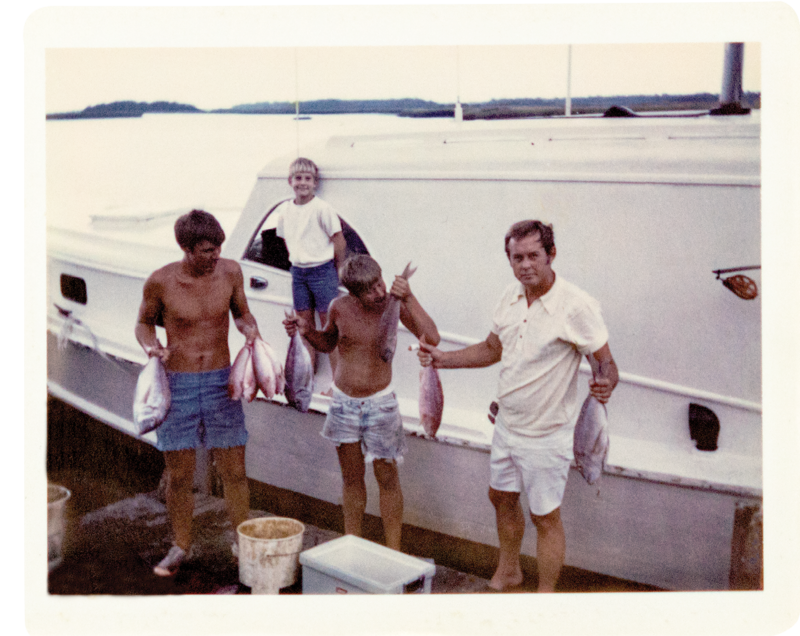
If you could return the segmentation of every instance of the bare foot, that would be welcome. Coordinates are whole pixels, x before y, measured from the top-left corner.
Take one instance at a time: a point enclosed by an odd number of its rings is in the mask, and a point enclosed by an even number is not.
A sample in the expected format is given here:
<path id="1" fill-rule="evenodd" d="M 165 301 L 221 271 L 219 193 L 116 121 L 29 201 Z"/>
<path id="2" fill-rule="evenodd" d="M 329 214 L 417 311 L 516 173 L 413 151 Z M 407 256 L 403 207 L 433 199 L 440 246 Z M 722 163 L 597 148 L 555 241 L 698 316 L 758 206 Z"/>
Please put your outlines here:
<path id="1" fill-rule="evenodd" d="M 521 569 L 509 572 L 501 572 L 498 568 L 488 585 L 491 588 L 499 591 L 503 591 L 521 585 L 523 581 L 523 575 Z"/>

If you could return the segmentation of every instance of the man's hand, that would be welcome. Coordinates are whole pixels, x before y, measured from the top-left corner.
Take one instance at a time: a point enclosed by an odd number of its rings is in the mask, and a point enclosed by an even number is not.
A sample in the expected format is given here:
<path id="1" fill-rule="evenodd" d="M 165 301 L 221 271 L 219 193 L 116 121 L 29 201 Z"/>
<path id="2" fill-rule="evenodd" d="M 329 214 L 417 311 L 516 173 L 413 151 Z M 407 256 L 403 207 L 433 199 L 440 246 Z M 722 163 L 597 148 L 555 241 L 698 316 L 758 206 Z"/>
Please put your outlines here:
<path id="1" fill-rule="evenodd" d="M 256 338 L 260 337 L 259 331 L 256 325 L 247 324 L 242 327 L 242 332 L 246 340 L 245 345 L 251 348 Z"/>
<path id="2" fill-rule="evenodd" d="M 149 357 L 159 357 L 164 365 L 166 364 L 170 355 L 171 351 L 169 348 L 166 348 L 161 345 L 160 341 L 156 340 L 155 344 L 149 347 L 145 347 L 145 351 Z"/>
<path id="3" fill-rule="evenodd" d="M 441 368 L 441 359 L 444 353 L 440 350 L 427 342 L 424 336 L 423 336 L 419 343 L 418 359 L 423 367 L 432 366 L 435 368 Z"/>
<path id="4" fill-rule="evenodd" d="M 597 377 L 589 381 L 589 386 L 590 392 L 599 402 L 603 404 L 607 403 L 611 396 L 613 389 L 611 380 L 603 377 Z"/>

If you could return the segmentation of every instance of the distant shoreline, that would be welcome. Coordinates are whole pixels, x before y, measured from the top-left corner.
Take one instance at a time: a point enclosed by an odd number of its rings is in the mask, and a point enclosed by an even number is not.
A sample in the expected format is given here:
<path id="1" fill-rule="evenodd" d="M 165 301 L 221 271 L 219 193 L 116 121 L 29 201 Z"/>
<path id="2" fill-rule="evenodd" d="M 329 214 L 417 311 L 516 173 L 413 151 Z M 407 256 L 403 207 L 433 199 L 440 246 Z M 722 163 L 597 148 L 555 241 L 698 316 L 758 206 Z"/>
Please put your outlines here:
<path id="1" fill-rule="evenodd" d="M 266 102 L 235 106 L 229 109 L 202 110 L 190 105 L 171 102 L 157 102 L 149 103 L 125 101 L 87 107 L 81 111 L 46 114 L 46 120 L 102 119 L 111 118 L 137 118 L 146 113 L 215 114 L 297 114 L 297 105 L 289 102 Z M 571 111 L 573 115 L 601 114 L 614 107 L 634 114 L 658 111 L 710 111 L 719 105 L 718 96 L 710 93 L 699 93 L 687 95 L 639 95 L 571 98 Z M 301 103 L 300 111 L 303 119 L 313 115 L 346 114 L 391 114 L 403 117 L 428 118 L 450 118 L 454 116 L 455 103 L 445 104 L 416 99 L 390 100 L 316 100 Z M 503 119 L 559 116 L 565 113 L 565 99 L 549 99 L 523 98 L 502 100 L 462 105 L 464 119 Z M 760 109 L 760 92 L 746 92 L 741 103 L 746 108 Z"/>

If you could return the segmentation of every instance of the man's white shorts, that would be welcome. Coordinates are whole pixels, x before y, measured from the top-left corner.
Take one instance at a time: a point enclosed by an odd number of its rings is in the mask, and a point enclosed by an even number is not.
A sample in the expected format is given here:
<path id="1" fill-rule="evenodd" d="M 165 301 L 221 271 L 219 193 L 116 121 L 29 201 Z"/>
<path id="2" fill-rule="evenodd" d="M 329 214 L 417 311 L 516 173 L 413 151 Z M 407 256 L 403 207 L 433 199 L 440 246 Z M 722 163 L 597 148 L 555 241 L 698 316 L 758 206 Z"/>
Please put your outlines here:
<path id="1" fill-rule="evenodd" d="M 533 438 L 517 434 L 507 429 L 498 421 L 494 431 L 490 459 L 491 476 L 489 485 L 495 490 L 511 492 L 525 492 L 528 498 L 530 511 L 537 516 L 545 515 L 560 507 L 564 494 L 571 461 L 574 457 L 572 447 L 572 427 L 568 427 L 544 438 Z"/>

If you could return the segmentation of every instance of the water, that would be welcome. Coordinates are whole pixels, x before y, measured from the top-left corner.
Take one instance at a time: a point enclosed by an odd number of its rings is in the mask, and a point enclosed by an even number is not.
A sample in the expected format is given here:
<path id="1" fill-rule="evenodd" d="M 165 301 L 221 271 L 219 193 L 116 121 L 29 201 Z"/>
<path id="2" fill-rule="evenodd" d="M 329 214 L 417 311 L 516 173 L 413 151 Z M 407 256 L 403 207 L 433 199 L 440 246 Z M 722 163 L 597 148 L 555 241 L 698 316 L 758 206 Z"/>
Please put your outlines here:
<path id="1" fill-rule="evenodd" d="M 273 158 L 286 156 L 288 160 L 329 136 L 354 133 L 395 133 L 435 129 L 453 123 L 440 120 L 403 118 L 392 115 L 326 115 L 296 122 L 291 115 L 148 114 L 140 118 L 65 120 L 46 121 L 47 226 L 79 227 L 87 223 L 90 215 L 148 213 L 191 207 L 242 210 L 254 184 L 258 171 Z"/>

